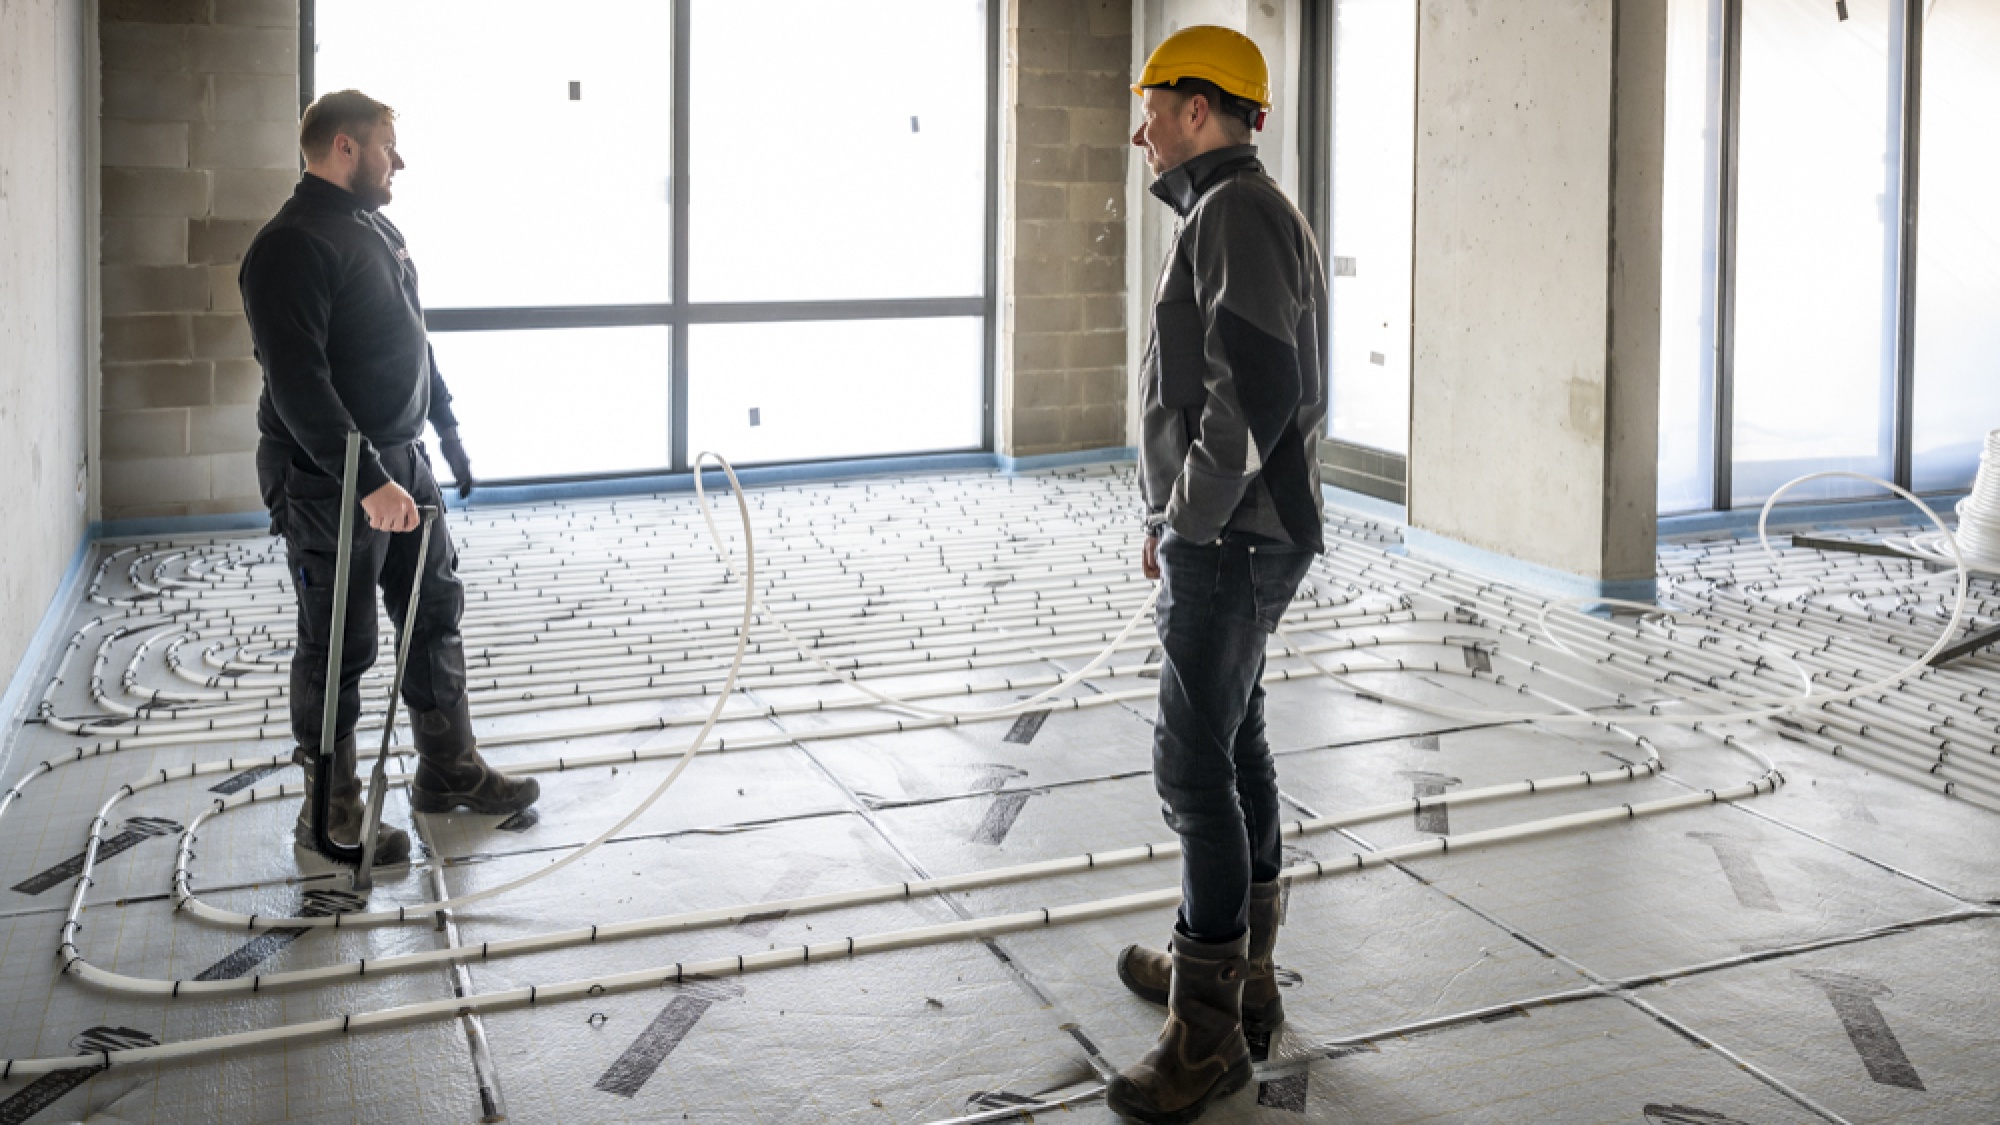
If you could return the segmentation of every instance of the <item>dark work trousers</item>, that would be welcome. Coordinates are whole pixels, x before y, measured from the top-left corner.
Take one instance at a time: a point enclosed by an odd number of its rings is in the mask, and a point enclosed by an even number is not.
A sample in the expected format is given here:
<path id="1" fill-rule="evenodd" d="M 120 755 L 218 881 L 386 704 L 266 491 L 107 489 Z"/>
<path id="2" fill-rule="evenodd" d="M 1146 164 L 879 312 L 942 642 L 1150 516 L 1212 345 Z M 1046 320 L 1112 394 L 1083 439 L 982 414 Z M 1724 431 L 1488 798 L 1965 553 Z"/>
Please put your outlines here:
<path id="1" fill-rule="evenodd" d="M 1314 557 L 1313 550 L 1230 531 L 1219 544 L 1199 545 L 1167 530 L 1157 549 L 1163 584 L 1155 615 L 1163 654 L 1152 766 L 1166 821 L 1181 837 L 1183 900 L 1176 928 L 1199 942 L 1228 942 L 1247 931 L 1250 883 L 1274 880 L 1282 867 L 1276 773 L 1265 735 L 1263 677 L 1266 642 L 1291 602 Z"/>
<path id="2" fill-rule="evenodd" d="M 337 738 L 353 733 L 361 711 L 360 682 L 377 657 L 377 590 L 385 603 L 399 639 L 405 626 L 413 629 L 402 700 L 413 713 L 453 707 L 465 693 L 465 660 L 460 630 L 465 595 L 456 571 L 456 552 L 441 514 L 431 525 L 431 542 L 423 573 L 416 572 L 420 533 L 387 534 L 370 528 L 357 500 L 337 712 Z M 297 638 L 290 674 L 290 709 L 293 737 L 299 746 L 316 751 L 320 744 L 331 628 L 340 509 L 340 481 L 291 467 L 282 452 L 267 446 L 258 455 L 261 482 L 276 525 L 286 539 L 287 559 L 298 605 Z M 443 500 L 420 442 L 378 451 L 386 471 L 418 504 L 442 507 Z M 423 582 L 415 622 L 404 622 L 413 581 Z"/>

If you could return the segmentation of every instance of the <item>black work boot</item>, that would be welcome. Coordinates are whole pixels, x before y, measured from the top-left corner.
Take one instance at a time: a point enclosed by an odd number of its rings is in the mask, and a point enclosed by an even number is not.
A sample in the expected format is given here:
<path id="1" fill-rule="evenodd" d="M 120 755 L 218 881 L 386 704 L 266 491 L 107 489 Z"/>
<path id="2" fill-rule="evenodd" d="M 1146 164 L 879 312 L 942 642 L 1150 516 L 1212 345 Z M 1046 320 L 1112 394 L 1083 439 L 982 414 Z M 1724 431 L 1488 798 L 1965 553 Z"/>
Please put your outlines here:
<path id="1" fill-rule="evenodd" d="M 492 815 L 511 814 L 531 806 L 539 797 L 539 783 L 532 778 L 514 779 L 489 766 L 478 753 L 471 725 L 468 701 L 462 697 L 454 707 L 433 711 L 413 713 L 414 741 L 420 760 L 409 794 L 412 809 L 425 813 L 444 813 L 463 807 L 475 813 Z"/>
<path id="2" fill-rule="evenodd" d="M 1107 1087 L 1107 1105 L 1120 1115 L 1152 1125 L 1184 1125 L 1197 1119 L 1213 1100 L 1242 1089 L 1252 1077 L 1252 1062 L 1240 1020 L 1249 939 L 1247 934 L 1230 943 L 1202 944 L 1177 933 L 1173 940 L 1167 1021 L 1154 1047 L 1142 1059 L 1113 1078 Z"/>
<path id="3" fill-rule="evenodd" d="M 1252 883 L 1249 904 L 1249 967 L 1243 984 L 1242 1021 L 1246 1036 L 1267 1038 L 1284 1021 L 1283 1005 L 1276 981 L 1273 953 L 1280 921 L 1280 882 Z M 1131 944 L 1120 953 L 1117 963 L 1118 978 L 1135 994 L 1153 1003 L 1164 1004 L 1168 1001 L 1173 961 L 1168 953 Z"/>
<path id="4" fill-rule="evenodd" d="M 356 739 L 351 735 L 336 740 L 334 748 L 328 834 L 336 844 L 352 846 L 357 843 L 365 813 L 357 771 Z M 294 828 L 295 843 L 300 847 L 318 853 L 313 817 L 318 769 L 318 755 L 314 749 L 301 746 L 294 749 L 293 760 L 304 768 L 305 798 Z M 374 866 L 391 866 L 408 863 L 411 853 L 410 836 L 400 829 L 383 823 L 377 826 Z"/>

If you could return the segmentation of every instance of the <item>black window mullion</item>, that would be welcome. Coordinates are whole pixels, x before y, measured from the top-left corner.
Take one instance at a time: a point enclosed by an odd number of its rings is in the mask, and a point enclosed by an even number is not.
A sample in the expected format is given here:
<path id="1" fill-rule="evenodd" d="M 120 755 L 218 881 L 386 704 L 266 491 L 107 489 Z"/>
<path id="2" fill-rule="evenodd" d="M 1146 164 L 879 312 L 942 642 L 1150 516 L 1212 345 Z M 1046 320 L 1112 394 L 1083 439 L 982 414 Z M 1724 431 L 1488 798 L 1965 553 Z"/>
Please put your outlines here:
<path id="1" fill-rule="evenodd" d="M 997 383 L 999 336 L 998 294 L 999 284 L 1000 203 L 998 154 L 1001 86 L 1000 53 L 1001 34 L 1000 3 L 990 1 L 986 4 L 985 51 L 987 69 L 985 183 L 984 293 L 981 310 L 983 319 L 982 342 L 981 449 L 991 452 L 997 450 Z"/>
<path id="2" fill-rule="evenodd" d="M 1723 512 L 1733 508 L 1733 400 L 1739 158 L 1743 0 L 1724 0 L 1723 80 L 1721 138 L 1723 183 L 1720 216 L 1716 326 L 1716 376 L 1714 386 L 1714 509 Z"/>
<path id="3" fill-rule="evenodd" d="M 1893 479 L 1898 486 L 1912 490 L 1918 259 L 1918 204 L 1920 169 L 1921 98 L 1924 27 L 1923 4 L 1917 0 L 1904 0 L 1904 49 L 1901 94 L 1902 98 L 1900 158 L 1900 233 L 1898 251 L 1896 348 L 1893 465 Z"/>
<path id="4" fill-rule="evenodd" d="M 674 189 L 672 203 L 672 275 L 670 300 L 679 321 L 672 327 L 670 371 L 671 464 L 674 471 L 685 471 L 689 464 L 689 422 L 688 327 L 684 315 L 689 289 L 690 178 L 689 173 L 691 105 L 691 0 L 675 0 L 672 51 L 672 112 L 671 163 Z"/>

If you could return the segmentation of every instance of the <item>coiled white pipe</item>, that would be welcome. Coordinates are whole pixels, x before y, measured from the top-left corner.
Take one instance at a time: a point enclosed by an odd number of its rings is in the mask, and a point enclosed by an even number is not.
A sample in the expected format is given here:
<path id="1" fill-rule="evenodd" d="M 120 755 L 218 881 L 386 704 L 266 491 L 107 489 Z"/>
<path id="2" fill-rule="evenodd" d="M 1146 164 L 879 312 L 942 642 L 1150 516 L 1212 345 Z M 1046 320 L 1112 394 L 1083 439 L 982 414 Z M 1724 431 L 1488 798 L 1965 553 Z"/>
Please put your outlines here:
<path id="1" fill-rule="evenodd" d="M 1956 550 L 1970 566 L 1986 572 L 2000 573 L 2000 429 L 1988 432 L 1972 490 L 1955 508 L 1960 522 L 1956 534 Z M 1945 561 L 1953 555 L 1936 535 L 1926 534 L 1912 537 L 1905 545 L 1914 552 Z"/>

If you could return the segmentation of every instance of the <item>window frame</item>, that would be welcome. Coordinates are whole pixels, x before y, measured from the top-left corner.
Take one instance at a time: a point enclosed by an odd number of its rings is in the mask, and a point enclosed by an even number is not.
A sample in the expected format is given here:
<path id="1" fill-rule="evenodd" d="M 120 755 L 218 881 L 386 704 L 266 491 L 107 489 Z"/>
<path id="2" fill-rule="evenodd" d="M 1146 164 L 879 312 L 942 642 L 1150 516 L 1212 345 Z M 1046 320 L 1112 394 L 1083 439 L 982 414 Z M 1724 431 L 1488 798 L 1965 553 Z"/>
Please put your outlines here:
<path id="1" fill-rule="evenodd" d="M 1891 482 L 1912 492 L 1918 226 L 1922 69 L 1924 20 L 1921 0 L 1897 0 L 1900 10 L 1891 20 L 1891 64 L 1900 67 L 1896 137 L 1900 192 L 1895 266 L 1886 283 L 1893 287 L 1896 312 L 1892 359 Z M 1735 511 L 1733 429 L 1734 413 L 1737 229 L 1742 38 L 1745 0 L 1722 0 L 1724 35 L 1722 50 L 1723 114 L 1719 140 L 1722 200 L 1719 218 L 1719 269 L 1712 345 L 1717 355 L 1713 411 L 1713 512 Z M 1814 504 L 1867 502 L 1880 497 L 1859 497 L 1846 500 L 1795 501 Z"/>
<path id="2" fill-rule="evenodd" d="M 689 325 L 706 324 L 980 317 L 982 326 L 981 417 L 979 446 L 880 454 L 885 459 L 995 450 L 999 248 L 999 136 L 1001 32 L 999 0 L 984 0 L 986 126 L 984 183 L 982 293 L 954 297 L 701 303 L 689 301 L 692 5 L 703 0 L 672 0 L 671 78 L 673 86 L 671 136 L 671 299 L 662 303 L 510 307 L 454 307 L 426 309 L 426 328 L 431 332 L 639 326 L 664 326 L 670 328 L 669 396 L 670 464 L 661 468 L 672 473 L 691 472 L 689 437 Z M 315 0 L 299 0 L 299 102 L 301 115 L 315 96 Z M 632 470 L 491 481 L 495 484 L 589 481 L 656 475 L 659 470 Z M 808 465 L 828 459 L 769 461 L 761 465 Z"/>
<path id="3" fill-rule="evenodd" d="M 1917 0 L 1900 0 L 1892 22 L 1891 65 L 1900 66 L 1900 108 L 1895 125 L 1900 192 L 1896 257 L 1885 283 L 1893 288 L 1895 308 L 1892 372 L 1892 482 L 1912 492 L 1914 433 L 1924 23 L 1923 4 Z M 1707 233 L 1718 245 L 1712 328 L 1706 343 L 1716 358 L 1710 407 L 1711 511 L 1734 511 L 1733 389 L 1735 356 L 1737 228 L 1742 36 L 1745 0 L 1722 0 L 1721 109 L 1715 165 L 1720 191 L 1715 228 Z M 1334 31 L 1330 0 L 1302 6 L 1302 85 L 1310 94 L 1301 126 L 1302 206 L 1323 246 L 1330 246 L 1330 187 L 1331 65 Z M 1321 461 L 1331 474 L 1329 482 L 1394 501 L 1403 501 L 1407 458 L 1321 435 Z M 1930 490 L 1919 495 L 1954 495 L 1963 489 Z M 1849 501 L 1795 501 L 1804 504 L 1866 502 L 1870 497 Z"/>

